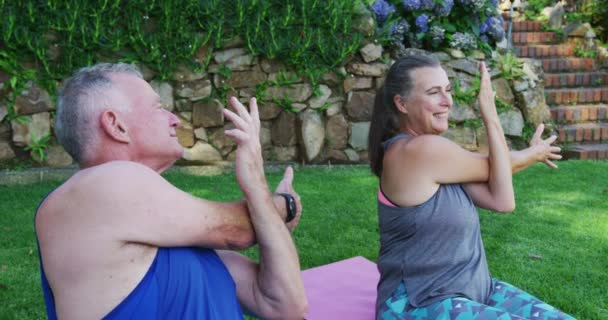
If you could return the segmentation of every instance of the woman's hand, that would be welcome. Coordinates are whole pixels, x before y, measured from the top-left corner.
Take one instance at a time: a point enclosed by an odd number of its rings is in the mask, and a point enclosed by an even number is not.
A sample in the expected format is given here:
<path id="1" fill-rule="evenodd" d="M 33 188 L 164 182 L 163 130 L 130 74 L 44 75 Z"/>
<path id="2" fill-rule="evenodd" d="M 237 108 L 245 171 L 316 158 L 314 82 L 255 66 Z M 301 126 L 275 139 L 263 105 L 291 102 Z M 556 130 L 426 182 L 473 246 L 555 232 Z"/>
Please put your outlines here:
<path id="1" fill-rule="evenodd" d="M 492 117 L 498 117 L 495 105 L 495 94 L 492 88 L 491 77 L 485 65 L 485 62 L 481 61 L 480 64 L 480 70 L 481 78 L 480 89 L 478 99 L 481 114 L 484 120 L 490 119 Z"/>
<path id="2" fill-rule="evenodd" d="M 563 157 L 559 154 L 561 152 L 561 148 L 552 144 L 557 140 L 557 136 L 553 135 L 546 139 L 542 139 L 541 136 L 544 130 L 544 124 L 539 124 L 533 136 L 530 141 L 530 148 L 534 155 L 537 162 L 544 162 L 548 166 L 555 169 L 558 166 L 551 160 L 558 160 Z"/>

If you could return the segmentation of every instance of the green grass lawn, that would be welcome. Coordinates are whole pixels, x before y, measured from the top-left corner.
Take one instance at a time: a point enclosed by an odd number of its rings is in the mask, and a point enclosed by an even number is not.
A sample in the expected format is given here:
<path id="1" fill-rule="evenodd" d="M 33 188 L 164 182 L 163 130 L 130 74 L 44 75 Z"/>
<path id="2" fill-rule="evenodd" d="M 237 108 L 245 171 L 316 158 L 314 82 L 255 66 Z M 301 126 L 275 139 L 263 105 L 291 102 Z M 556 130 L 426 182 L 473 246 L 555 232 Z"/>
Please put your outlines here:
<path id="1" fill-rule="evenodd" d="M 514 176 L 517 208 L 513 215 L 503 215 L 481 211 L 482 230 L 492 275 L 522 288 L 580 319 L 608 319 L 608 162 L 569 161 L 560 163 L 560 169 L 552 171 L 540 164 Z M 359 255 L 376 262 L 378 242 L 375 194 L 377 182 L 366 167 L 352 168 L 301 168 L 296 170 L 295 186 L 302 198 L 304 209 L 302 220 L 294 235 L 304 269 Z M 44 319 L 45 313 L 39 281 L 37 249 L 33 232 L 33 215 L 37 205 L 44 195 L 59 183 L 43 183 L 36 185 L 6 187 L 0 186 L 0 319 Z M 231 201 L 241 197 L 234 175 L 199 177 L 170 172 L 166 177 L 180 188 L 198 196 L 221 201 Z M 275 186 L 281 178 L 281 173 L 273 172 L 268 175 L 271 185 Z"/>

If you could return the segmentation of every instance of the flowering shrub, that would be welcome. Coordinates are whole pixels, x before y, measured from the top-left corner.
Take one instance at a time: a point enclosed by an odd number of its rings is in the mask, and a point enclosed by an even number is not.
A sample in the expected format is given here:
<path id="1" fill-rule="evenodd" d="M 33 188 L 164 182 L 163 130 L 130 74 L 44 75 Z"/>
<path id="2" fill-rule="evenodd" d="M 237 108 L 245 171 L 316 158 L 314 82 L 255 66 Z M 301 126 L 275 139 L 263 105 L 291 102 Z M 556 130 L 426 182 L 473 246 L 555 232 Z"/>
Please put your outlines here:
<path id="1" fill-rule="evenodd" d="M 498 0 L 375 0 L 371 6 L 371 10 L 374 14 L 379 26 L 389 34 L 392 42 L 409 47 L 431 50 L 447 48 L 452 48 L 467 51 L 478 49 L 488 52 L 500 41 L 504 38 L 503 20 L 497 8 Z"/>

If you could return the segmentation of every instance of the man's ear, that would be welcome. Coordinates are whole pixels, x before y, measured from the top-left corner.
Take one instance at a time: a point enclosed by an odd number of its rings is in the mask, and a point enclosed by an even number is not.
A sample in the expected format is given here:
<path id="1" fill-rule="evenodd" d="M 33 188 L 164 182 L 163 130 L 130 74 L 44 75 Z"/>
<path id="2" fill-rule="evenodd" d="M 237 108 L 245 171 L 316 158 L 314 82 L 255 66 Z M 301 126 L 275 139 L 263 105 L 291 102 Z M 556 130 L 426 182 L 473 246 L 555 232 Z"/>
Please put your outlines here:
<path id="1" fill-rule="evenodd" d="M 401 112 L 405 114 L 407 114 L 408 113 L 404 99 L 399 95 L 395 95 L 393 98 L 393 102 L 397 109 Z"/>
<path id="2" fill-rule="evenodd" d="M 112 110 L 106 110 L 101 113 L 100 118 L 100 122 L 102 130 L 108 137 L 119 142 L 126 143 L 130 143 L 130 138 L 129 134 L 128 129 L 125 123 L 120 119 L 119 114 Z"/>

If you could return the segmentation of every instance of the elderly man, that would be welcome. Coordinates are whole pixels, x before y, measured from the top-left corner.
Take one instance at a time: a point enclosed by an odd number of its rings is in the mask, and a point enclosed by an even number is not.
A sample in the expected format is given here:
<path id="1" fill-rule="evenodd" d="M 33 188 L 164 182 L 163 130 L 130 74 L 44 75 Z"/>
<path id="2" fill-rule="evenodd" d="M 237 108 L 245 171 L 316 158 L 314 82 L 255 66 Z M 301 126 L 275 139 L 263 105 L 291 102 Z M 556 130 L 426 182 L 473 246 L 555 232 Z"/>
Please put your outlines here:
<path id="1" fill-rule="evenodd" d="M 234 123 L 235 128 L 224 133 L 237 142 L 235 167 L 237 179 L 246 199 L 233 203 L 218 203 L 194 197 L 174 187 L 159 175 L 183 155 L 175 133 L 180 120 L 163 108 L 157 95 L 135 68 L 126 64 L 101 64 L 78 71 L 66 84 L 58 98 L 56 131 L 59 141 L 80 165 L 81 170 L 45 198 L 39 206 L 35 223 L 40 251 L 43 290 L 49 319 L 128 319 L 243 319 L 241 307 L 252 314 L 269 319 L 303 319 L 307 307 L 297 253 L 289 231 L 298 223 L 300 212 L 299 198 L 292 188 L 293 170 L 288 168 L 274 195 L 270 193 L 264 174 L 259 137 L 260 123 L 255 98 L 249 102 L 249 111 L 235 98 L 229 99 L 234 111 L 224 110 L 225 117 Z M 230 250 L 247 248 L 258 242 L 260 263 L 256 264 L 244 256 Z"/>

